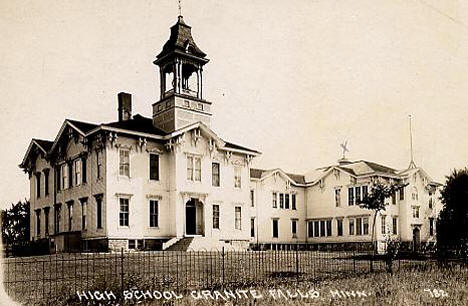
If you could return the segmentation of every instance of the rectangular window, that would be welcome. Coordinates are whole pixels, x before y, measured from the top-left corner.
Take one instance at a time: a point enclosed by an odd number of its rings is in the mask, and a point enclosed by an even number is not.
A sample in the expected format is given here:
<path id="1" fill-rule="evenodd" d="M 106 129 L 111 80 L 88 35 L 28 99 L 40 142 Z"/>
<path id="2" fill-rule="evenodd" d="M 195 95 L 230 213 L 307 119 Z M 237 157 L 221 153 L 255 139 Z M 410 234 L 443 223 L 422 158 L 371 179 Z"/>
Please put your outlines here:
<path id="1" fill-rule="evenodd" d="M 68 165 L 66 164 L 62 164 L 62 168 L 60 172 L 61 172 L 62 176 L 62 189 L 67 189 L 68 187 Z"/>
<path id="2" fill-rule="evenodd" d="M 314 222 L 310 221 L 308 223 L 308 236 L 309 238 L 313 237 L 313 223 Z"/>
<path id="3" fill-rule="evenodd" d="M 45 207 L 44 210 L 45 227 L 45 235 L 47 236 L 49 233 L 49 207 Z"/>
<path id="4" fill-rule="evenodd" d="M 295 220 L 291 220 L 291 227 L 292 233 L 292 237 L 295 238 L 297 237 L 297 221 Z"/>
<path id="5" fill-rule="evenodd" d="M 251 218 L 251 223 L 250 234 L 252 238 L 255 237 L 255 218 Z"/>
<path id="6" fill-rule="evenodd" d="M 45 194 L 46 196 L 49 195 L 49 169 L 45 169 L 47 170 L 44 170 L 44 184 Z"/>
<path id="7" fill-rule="evenodd" d="M 341 190 L 342 189 L 339 188 L 335 189 L 335 205 L 336 207 L 340 207 L 341 205 Z"/>
<path id="8" fill-rule="evenodd" d="M 431 196 L 429 199 L 429 205 L 428 203 L 429 209 L 431 209 L 433 208 L 433 200 Z"/>
<path id="9" fill-rule="evenodd" d="M 291 202 L 292 200 L 291 206 L 292 204 L 292 210 L 296 210 L 296 194 L 292 194 L 291 197 Z"/>
<path id="10" fill-rule="evenodd" d="M 149 204 L 149 223 L 150 227 L 158 227 L 158 212 L 159 214 L 158 207 L 158 201 L 156 200 L 150 200 Z"/>
<path id="11" fill-rule="evenodd" d="M 278 193 L 274 192 L 272 194 L 272 206 L 273 208 L 277 208 L 277 194 Z"/>
<path id="12" fill-rule="evenodd" d="M 432 236 L 434 235 L 434 218 L 429 218 L 429 235 Z"/>
<path id="13" fill-rule="evenodd" d="M 393 217 L 392 227 L 393 231 L 392 231 L 394 235 L 397 235 L 398 233 L 398 229 L 397 231 L 398 224 L 397 217 Z"/>
<path id="14" fill-rule="evenodd" d="M 284 208 L 284 194 L 282 193 L 279 194 L 280 200 L 280 208 Z"/>
<path id="15" fill-rule="evenodd" d="M 102 228 L 102 197 L 97 197 L 96 200 L 96 213 L 97 221 L 96 219 L 97 228 L 100 229 Z"/>
<path id="16" fill-rule="evenodd" d="M 40 237 L 40 226 L 41 228 L 40 220 L 41 222 L 40 217 L 40 212 L 41 212 L 40 210 L 36 210 L 36 233 L 37 237 Z"/>
<path id="17" fill-rule="evenodd" d="M 212 186 L 219 187 L 220 185 L 220 164 L 218 163 L 213 162 L 212 165 Z"/>
<path id="18" fill-rule="evenodd" d="M 250 190 L 250 195 L 251 207 L 254 207 L 255 205 L 255 194 L 254 190 Z"/>
<path id="19" fill-rule="evenodd" d="M 81 159 L 76 159 L 74 162 L 74 170 L 75 174 L 74 179 L 75 185 L 77 186 L 81 184 L 81 174 L 82 166 Z"/>
<path id="20" fill-rule="evenodd" d="M 289 209 L 290 204 L 289 201 L 289 194 L 285 194 L 285 209 Z"/>
<path id="21" fill-rule="evenodd" d="M 419 218 L 419 207 L 413 207 L 413 218 Z"/>
<path id="22" fill-rule="evenodd" d="M 354 205 L 354 189 L 355 188 L 351 187 L 349 188 L 348 189 L 348 205 L 350 206 Z"/>
<path id="23" fill-rule="evenodd" d="M 363 235 L 368 235 L 369 233 L 369 219 L 368 217 L 364 217 L 363 220 Z"/>
<path id="24" fill-rule="evenodd" d="M 40 198 L 41 194 L 41 173 L 39 172 L 37 173 L 36 174 L 36 197 L 39 198 Z"/>
<path id="25" fill-rule="evenodd" d="M 361 187 L 359 186 L 360 187 L 355 187 L 355 192 L 356 204 L 360 203 L 361 199 Z"/>
<path id="26" fill-rule="evenodd" d="M 396 205 L 396 192 L 394 191 L 391 196 L 392 205 Z"/>
<path id="27" fill-rule="evenodd" d="M 81 200 L 82 216 L 81 215 L 82 223 L 82 227 L 81 225 L 82 230 L 84 230 L 86 229 L 86 225 L 87 205 L 87 201 L 88 200 L 85 199 Z"/>
<path id="28" fill-rule="evenodd" d="M 100 151 L 96 151 L 97 175 L 97 179 L 101 179 L 102 177 L 102 152 Z"/>
<path id="29" fill-rule="evenodd" d="M 187 180 L 192 181 L 201 181 L 201 158 L 199 157 L 191 156 L 187 156 Z"/>
<path id="30" fill-rule="evenodd" d="M 121 176 L 125 176 L 130 177 L 130 167 L 129 150 L 127 150 L 121 149 L 119 152 L 119 173 Z"/>
<path id="31" fill-rule="evenodd" d="M 326 223 L 326 236 L 332 236 L 332 229 L 331 220 L 327 220 Z"/>
<path id="32" fill-rule="evenodd" d="M 339 236 L 343 236 L 343 220 L 341 219 L 337 219 L 337 235 Z"/>
<path id="33" fill-rule="evenodd" d="M 72 231 L 73 225 L 73 203 L 68 203 L 68 231 Z"/>
<path id="34" fill-rule="evenodd" d="M 119 225 L 122 226 L 129 226 L 129 199 L 125 198 L 120 198 L 120 204 L 119 221 Z"/>
<path id="35" fill-rule="evenodd" d="M 135 249 L 136 247 L 136 241 L 134 239 L 130 239 L 129 241 L 128 239 L 128 249 Z"/>
<path id="36" fill-rule="evenodd" d="M 155 154 L 150 154 L 150 170 L 149 168 L 150 176 L 150 180 L 159 180 L 159 155 Z"/>
<path id="37" fill-rule="evenodd" d="M 354 219 L 349 219 L 349 235 L 354 235 Z"/>
<path id="38" fill-rule="evenodd" d="M 194 180 L 197 181 L 201 181 L 201 158 L 199 157 L 194 157 L 194 164 L 195 162 L 194 169 L 195 173 L 194 174 Z"/>
<path id="39" fill-rule="evenodd" d="M 219 223 L 220 213 L 220 209 L 219 205 L 213 205 L 213 228 L 215 229 L 219 229 Z"/>
<path id="40" fill-rule="evenodd" d="M 314 237 L 319 237 L 320 235 L 320 225 L 319 221 L 314 221 Z"/>
<path id="41" fill-rule="evenodd" d="M 363 186 L 362 187 L 362 198 L 365 198 L 368 194 L 368 187 L 369 186 L 365 185 Z"/>
<path id="42" fill-rule="evenodd" d="M 237 206 L 235 208 L 235 229 L 237 230 L 241 230 L 241 207 Z"/>
<path id="43" fill-rule="evenodd" d="M 386 217 L 387 216 L 383 215 L 381 217 L 381 234 L 384 235 L 386 234 Z"/>
<path id="44" fill-rule="evenodd" d="M 362 235 L 362 218 L 356 218 L 356 235 Z"/>
<path id="45" fill-rule="evenodd" d="M 59 204 L 54 206 L 54 229 L 55 233 L 59 233 L 60 231 L 61 212 L 61 205 Z"/>
<path id="46" fill-rule="evenodd" d="M 144 248 L 144 241 L 143 239 L 139 239 L 138 241 L 137 239 L 137 247 L 139 250 L 143 250 Z"/>
<path id="47" fill-rule="evenodd" d="M 235 172 L 234 183 L 234 187 L 237 188 L 241 188 L 241 168 L 239 167 L 235 167 Z"/>
<path id="48" fill-rule="evenodd" d="M 277 219 L 273 219 L 272 222 L 272 232 L 273 238 L 278 238 L 278 221 Z"/>
<path id="49" fill-rule="evenodd" d="M 191 156 L 187 156 L 187 180 L 192 181 L 193 181 L 193 157 Z"/>
<path id="50" fill-rule="evenodd" d="M 404 200 L 405 198 L 404 186 L 403 188 L 402 186 L 399 190 L 399 197 L 400 195 L 399 199 L 401 200 Z"/>
<path id="51" fill-rule="evenodd" d="M 326 221 L 322 220 L 320 222 L 320 236 L 323 237 L 326 235 L 325 228 L 326 223 L 324 222 Z"/>

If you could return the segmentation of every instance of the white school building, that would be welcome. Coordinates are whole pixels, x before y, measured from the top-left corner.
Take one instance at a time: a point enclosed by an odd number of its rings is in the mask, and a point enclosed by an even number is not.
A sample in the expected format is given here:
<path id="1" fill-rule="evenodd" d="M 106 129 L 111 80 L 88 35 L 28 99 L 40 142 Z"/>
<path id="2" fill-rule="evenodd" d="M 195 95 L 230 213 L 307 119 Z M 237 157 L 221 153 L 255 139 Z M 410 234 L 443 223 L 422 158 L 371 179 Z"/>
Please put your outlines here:
<path id="1" fill-rule="evenodd" d="M 371 241 L 372 212 L 355 205 L 376 180 L 408 184 L 390 199 L 386 210 L 377 216 L 376 233 L 380 244 L 388 237 L 399 238 L 412 248 L 419 248 L 420 244 L 434 241 L 436 217 L 439 209 L 438 186 L 423 169 L 414 166 L 404 170 L 397 170 L 369 161 L 340 159 L 337 164 L 319 168 L 302 175 L 287 173 L 280 169 L 255 169 L 251 163 L 261 152 L 225 140 L 210 128 L 212 102 L 205 99 L 202 69 L 209 60 L 193 39 L 190 28 L 180 15 L 171 30 L 170 37 L 154 61 L 160 72 L 160 98 L 153 106 L 151 119 L 132 112 L 132 96 L 127 93 L 118 93 L 118 120 L 114 122 L 96 123 L 66 119 L 55 137 L 49 140 L 32 139 L 20 166 L 30 176 L 31 240 L 47 239 L 56 251 L 141 249 L 146 250 L 209 250 L 225 248 L 237 250 L 287 248 L 293 245 L 343 247 L 353 244 L 369 245 Z"/>

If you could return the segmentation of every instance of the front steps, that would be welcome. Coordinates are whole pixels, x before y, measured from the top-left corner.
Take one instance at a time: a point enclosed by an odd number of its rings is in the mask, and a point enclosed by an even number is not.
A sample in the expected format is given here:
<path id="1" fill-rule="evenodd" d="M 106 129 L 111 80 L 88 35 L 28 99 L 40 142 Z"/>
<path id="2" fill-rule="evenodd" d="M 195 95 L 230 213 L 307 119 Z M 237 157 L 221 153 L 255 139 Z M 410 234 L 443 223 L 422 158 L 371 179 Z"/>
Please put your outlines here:
<path id="1" fill-rule="evenodd" d="M 163 251 L 222 251 L 224 247 L 224 251 L 244 251 L 247 249 L 239 245 L 227 243 L 224 241 L 207 237 L 197 236 L 193 237 L 174 238 L 169 240 L 167 246 L 163 246 Z"/>

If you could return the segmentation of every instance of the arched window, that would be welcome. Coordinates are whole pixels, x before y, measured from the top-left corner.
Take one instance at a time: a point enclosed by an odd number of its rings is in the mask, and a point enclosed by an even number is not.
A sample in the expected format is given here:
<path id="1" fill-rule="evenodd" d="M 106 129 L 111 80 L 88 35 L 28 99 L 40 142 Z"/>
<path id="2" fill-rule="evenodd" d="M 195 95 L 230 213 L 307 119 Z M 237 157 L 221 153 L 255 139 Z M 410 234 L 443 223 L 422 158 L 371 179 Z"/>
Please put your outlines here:
<path id="1" fill-rule="evenodd" d="M 192 64 L 184 63 L 182 66 L 182 89 L 183 89 L 189 92 L 195 92 L 195 94 L 198 90 L 197 85 L 198 85 L 197 74 L 197 68 Z"/>
<path id="2" fill-rule="evenodd" d="M 164 87 L 164 92 L 167 92 L 174 89 L 174 78 L 173 65 L 167 65 L 164 69 L 163 71 L 165 80 L 164 83 L 165 89 Z"/>

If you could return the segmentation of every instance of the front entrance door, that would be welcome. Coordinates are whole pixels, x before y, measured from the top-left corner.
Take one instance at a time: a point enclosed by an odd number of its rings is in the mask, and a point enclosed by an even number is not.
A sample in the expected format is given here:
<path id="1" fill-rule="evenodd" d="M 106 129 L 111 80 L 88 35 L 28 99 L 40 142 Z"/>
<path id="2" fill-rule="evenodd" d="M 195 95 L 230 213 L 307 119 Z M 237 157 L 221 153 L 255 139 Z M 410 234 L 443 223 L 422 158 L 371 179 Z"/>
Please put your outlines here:
<path id="1" fill-rule="evenodd" d="M 415 227 L 413 230 L 413 251 L 415 252 L 419 251 L 420 245 L 420 231 L 419 227 Z"/>
<path id="2" fill-rule="evenodd" d="M 186 219 L 186 234 L 189 235 L 196 235 L 197 233 L 196 226 L 197 222 L 196 215 L 196 207 L 195 202 L 192 198 L 190 201 L 186 203 L 186 213 L 185 211 Z"/>

